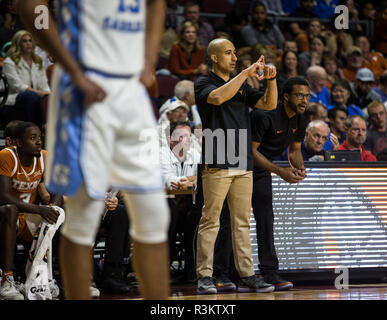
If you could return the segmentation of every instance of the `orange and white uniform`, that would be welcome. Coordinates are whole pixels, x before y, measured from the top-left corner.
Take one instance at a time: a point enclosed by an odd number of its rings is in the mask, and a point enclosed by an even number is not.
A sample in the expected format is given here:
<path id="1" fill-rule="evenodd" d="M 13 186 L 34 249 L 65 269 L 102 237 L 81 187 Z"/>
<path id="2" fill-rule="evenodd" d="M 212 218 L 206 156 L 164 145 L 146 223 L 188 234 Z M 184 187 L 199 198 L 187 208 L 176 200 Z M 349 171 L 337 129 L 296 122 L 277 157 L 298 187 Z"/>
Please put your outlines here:
<path id="1" fill-rule="evenodd" d="M 4 149 L 0 151 L 0 174 L 12 178 L 12 195 L 27 203 L 34 204 L 35 202 L 38 191 L 38 186 L 42 179 L 44 174 L 46 151 L 42 149 L 40 158 L 34 156 L 33 165 L 26 167 L 22 165 L 17 153 L 17 147 L 13 146 Z M 30 228 L 34 225 L 38 225 L 42 220 L 41 216 L 37 214 L 29 214 L 19 213 L 19 224 L 17 236 L 21 239 L 32 241 L 32 237 L 31 232 L 27 226 L 27 223 Z"/>

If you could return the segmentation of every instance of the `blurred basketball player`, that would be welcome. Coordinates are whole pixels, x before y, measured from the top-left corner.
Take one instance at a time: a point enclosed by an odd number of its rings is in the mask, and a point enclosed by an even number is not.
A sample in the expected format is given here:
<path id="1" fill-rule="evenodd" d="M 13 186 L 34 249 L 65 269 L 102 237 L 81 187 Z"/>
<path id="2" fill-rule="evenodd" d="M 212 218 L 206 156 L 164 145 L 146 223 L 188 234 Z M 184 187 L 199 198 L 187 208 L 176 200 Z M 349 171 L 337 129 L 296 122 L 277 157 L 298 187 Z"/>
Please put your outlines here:
<path id="1" fill-rule="evenodd" d="M 68 195 L 67 216 L 62 232 L 60 252 L 63 283 L 67 299 L 86 299 L 90 297 L 89 287 L 92 270 L 92 246 L 100 221 L 105 192 L 110 187 L 125 190 L 124 195 L 131 221 L 130 234 L 133 241 L 134 266 L 144 299 L 166 299 L 169 294 L 167 235 L 169 216 L 167 204 L 163 193 L 158 158 L 158 142 L 155 129 L 155 121 L 145 87 L 152 83 L 152 71 L 156 62 L 159 43 L 164 24 L 165 5 L 163 0 L 110 0 L 58 1 L 57 14 L 58 35 L 51 16 L 48 29 L 36 29 L 34 24 L 37 17 L 33 10 L 46 2 L 39 0 L 28 0 L 18 7 L 19 13 L 34 36 L 60 66 L 54 71 L 48 118 L 47 144 L 48 158 L 46 179 L 48 191 Z M 150 154 L 140 151 L 145 150 L 157 150 Z"/>

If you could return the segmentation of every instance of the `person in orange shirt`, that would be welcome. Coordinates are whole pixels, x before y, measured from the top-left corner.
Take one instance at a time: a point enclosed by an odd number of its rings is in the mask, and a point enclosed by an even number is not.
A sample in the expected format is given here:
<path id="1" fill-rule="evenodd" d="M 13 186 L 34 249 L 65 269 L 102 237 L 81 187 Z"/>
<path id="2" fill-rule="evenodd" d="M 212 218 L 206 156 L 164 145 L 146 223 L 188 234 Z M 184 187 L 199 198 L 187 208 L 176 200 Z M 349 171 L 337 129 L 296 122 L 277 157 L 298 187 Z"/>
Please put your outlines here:
<path id="1" fill-rule="evenodd" d="M 347 62 L 346 67 L 342 69 L 342 73 L 344 77 L 348 82 L 353 81 L 356 79 L 356 74 L 358 70 L 362 67 L 363 60 L 362 51 L 359 47 L 355 46 L 350 46 L 347 51 L 346 54 L 346 58 Z"/>
<path id="2" fill-rule="evenodd" d="M 208 68 L 206 64 L 206 50 L 199 44 L 198 35 L 198 29 L 196 25 L 187 20 L 179 30 L 179 39 L 172 47 L 168 62 L 167 69 L 173 74 L 189 80 L 193 80 L 199 75 L 208 73 Z"/>
<path id="3" fill-rule="evenodd" d="M 387 68 L 387 62 L 383 55 L 379 52 L 371 51 L 369 39 L 365 36 L 359 36 L 356 40 L 356 45 L 362 50 L 362 54 L 363 58 L 362 68 L 367 68 L 371 70 L 374 74 L 375 80 L 379 80 L 380 77 Z"/>
<path id="4" fill-rule="evenodd" d="M 171 73 L 185 79 L 194 80 L 197 76 L 208 73 L 208 68 L 205 63 L 206 53 L 204 48 L 199 44 L 198 37 L 198 27 L 190 21 L 186 21 L 179 31 L 178 40 L 173 46 L 170 53 L 167 68 Z"/>
<path id="5" fill-rule="evenodd" d="M 23 296 L 16 290 L 13 278 L 13 264 L 15 244 L 17 237 L 27 240 L 33 240 L 28 225 L 39 224 L 43 219 L 49 223 L 56 223 L 59 214 L 53 207 L 34 204 L 38 191 L 38 187 L 42 180 L 44 172 L 44 167 L 45 151 L 42 150 L 42 143 L 40 130 L 36 124 L 29 122 L 22 122 L 15 127 L 16 146 L 11 146 L 0 151 L 0 204 L 5 205 L 0 212 L 0 267 L 3 273 L 0 288 L 0 298 L 5 299 L 16 300 L 23 299 Z M 53 197 L 52 204 L 58 204 L 61 202 L 60 197 Z"/>

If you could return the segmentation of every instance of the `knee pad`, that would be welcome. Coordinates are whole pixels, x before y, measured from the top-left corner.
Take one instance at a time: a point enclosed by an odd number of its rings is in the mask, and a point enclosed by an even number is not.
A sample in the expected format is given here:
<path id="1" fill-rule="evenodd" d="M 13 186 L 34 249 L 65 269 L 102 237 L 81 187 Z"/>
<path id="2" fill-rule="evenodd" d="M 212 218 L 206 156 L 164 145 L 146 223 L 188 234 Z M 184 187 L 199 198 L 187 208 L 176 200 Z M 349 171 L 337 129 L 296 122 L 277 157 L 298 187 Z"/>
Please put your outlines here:
<path id="1" fill-rule="evenodd" d="M 99 200 L 93 199 L 88 195 L 84 185 L 83 184 L 74 197 L 70 197 L 66 203 L 66 218 L 61 233 L 69 240 L 80 245 L 93 246 L 100 223 L 104 204 L 103 200 Z"/>
<path id="2" fill-rule="evenodd" d="M 123 194 L 130 220 L 130 236 L 135 240 L 141 243 L 161 243 L 168 240 L 168 231 L 170 219 L 169 209 L 167 203 L 166 196 L 162 192 L 156 193 L 137 194 L 125 192 Z"/>

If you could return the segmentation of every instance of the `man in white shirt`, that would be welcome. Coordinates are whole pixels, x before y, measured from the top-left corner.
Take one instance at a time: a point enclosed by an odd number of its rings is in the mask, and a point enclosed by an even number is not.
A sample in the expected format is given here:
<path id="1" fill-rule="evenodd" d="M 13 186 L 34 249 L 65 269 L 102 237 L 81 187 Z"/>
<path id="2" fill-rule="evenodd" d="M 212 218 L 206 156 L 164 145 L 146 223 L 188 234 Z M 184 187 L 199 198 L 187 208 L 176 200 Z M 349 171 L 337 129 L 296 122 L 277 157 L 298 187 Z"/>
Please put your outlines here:
<path id="1" fill-rule="evenodd" d="M 170 193 L 176 193 L 182 190 L 189 190 L 196 187 L 197 179 L 197 168 L 200 161 L 201 155 L 192 145 L 191 136 L 192 136 L 190 123 L 186 121 L 181 122 L 172 122 L 170 126 L 170 133 L 168 137 L 168 146 L 162 146 L 160 152 L 160 157 L 163 180 L 166 188 Z M 192 216 L 193 202 L 192 195 L 189 191 L 184 195 L 175 195 L 168 199 L 171 215 L 170 225 L 168 234 L 169 236 L 169 241 L 171 261 L 173 261 L 175 256 L 177 255 L 175 243 L 176 233 L 183 232 L 184 236 L 183 241 L 183 245 L 185 249 L 185 276 L 188 276 L 188 270 L 193 270 L 194 266 L 193 244 L 194 234 L 193 230 L 197 228 L 197 221 Z"/>

